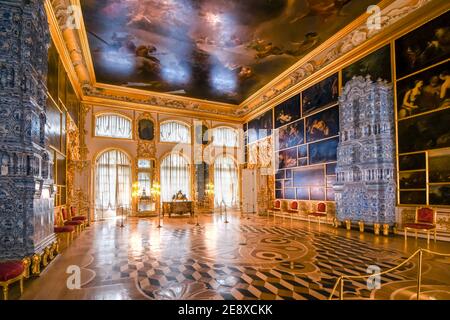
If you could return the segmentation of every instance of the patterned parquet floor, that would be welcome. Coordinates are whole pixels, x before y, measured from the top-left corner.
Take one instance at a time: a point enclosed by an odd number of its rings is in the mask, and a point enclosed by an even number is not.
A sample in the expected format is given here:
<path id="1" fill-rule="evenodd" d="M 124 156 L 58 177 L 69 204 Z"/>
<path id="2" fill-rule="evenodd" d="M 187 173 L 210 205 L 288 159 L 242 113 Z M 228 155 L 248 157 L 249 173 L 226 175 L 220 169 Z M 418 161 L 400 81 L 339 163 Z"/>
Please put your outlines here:
<path id="1" fill-rule="evenodd" d="M 243 217 L 236 213 L 230 215 L 228 224 L 220 214 L 200 216 L 198 227 L 190 217 L 165 217 L 162 228 L 157 228 L 158 222 L 156 218 L 128 218 L 124 227 L 120 228 L 120 221 L 110 220 L 95 223 L 89 228 L 45 270 L 39 279 L 27 282 L 23 299 L 224 299 L 228 300 L 265 299 L 328 299 L 338 276 L 367 274 L 367 267 L 375 265 L 382 271 L 396 266 L 418 248 L 427 246 L 425 240 L 410 238 L 406 244 L 401 236 L 386 237 L 334 228 L 321 224 L 286 220 L 252 216 Z M 369 290 L 365 279 L 346 282 L 344 288 L 346 299 L 414 299 L 418 262 L 414 258 L 399 269 L 381 277 L 381 289 Z M 424 256 L 422 299 L 450 299 L 450 260 L 428 254 Z M 66 270 L 71 264 L 81 267 L 81 289 L 69 290 L 66 284 L 68 276 Z M 450 243 L 439 242 L 430 244 L 430 249 L 445 253 L 450 253 Z"/>

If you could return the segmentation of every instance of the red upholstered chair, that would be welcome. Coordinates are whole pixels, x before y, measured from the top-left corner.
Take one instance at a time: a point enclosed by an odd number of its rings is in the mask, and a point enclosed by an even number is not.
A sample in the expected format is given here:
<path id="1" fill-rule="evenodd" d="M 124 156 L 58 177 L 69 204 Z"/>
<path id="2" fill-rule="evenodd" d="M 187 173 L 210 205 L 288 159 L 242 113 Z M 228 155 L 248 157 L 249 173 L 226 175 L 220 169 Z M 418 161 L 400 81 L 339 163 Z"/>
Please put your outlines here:
<path id="1" fill-rule="evenodd" d="M 321 218 L 325 218 L 327 217 L 326 208 L 326 203 L 322 202 L 321 202 L 317 204 L 317 209 L 314 211 L 309 213 L 308 216 L 308 220 L 310 223 L 310 217 L 316 217 L 318 220 L 320 226 Z"/>
<path id="2" fill-rule="evenodd" d="M 25 269 L 21 261 L 7 261 L 3 262 L 0 262 L 0 286 L 3 287 L 3 292 L 4 300 L 8 300 L 9 285 L 15 282 L 20 281 L 20 293 L 23 294 L 23 281 L 25 274 Z"/>
<path id="3" fill-rule="evenodd" d="M 66 248 L 70 245 L 70 243 L 73 239 L 73 235 L 75 231 L 75 227 L 70 225 L 64 225 L 64 221 L 60 209 L 55 209 L 54 226 L 54 233 L 57 234 L 59 244 L 60 242 L 60 245 L 63 239 L 65 240 Z"/>
<path id="4" fill-rule="evenodd" d="M 436 210 L 432 208 L 428 207 L 416 207 L 415 222 L 413 223 L 407 223 L 404 225 L 405 241 L 407 240 L 407 230 L 414 230 L 416 238 L 417 240 L 417 235 L 418 231 L 423 231 L 427 233 L 427 243 L 429 243 L 430 237 L 430 232 L 434 232 L 434 241 L 436 241 Z"/>
<path id="5" fill-rule="evenodd" d="M 294 200 L 294 201 L 289 202 L 287 210 L 287 213 L 290 215 L 291 219 L 291 223 L 294 214 L 298 214 L 299 210 L 299 206 L 297 201 Z"/>
<path id="6" fill-rule="evenodd" d="M 81 221 L 83 222 L 82 227 L 83 230 L 86 227 L 87 223 L 87 217 L 83 215 L 77 215 L 77 208 L 72 206 L 70 208 L 71 220 L 76 221 Z"/>
<path id="7" fill-rule="evenodd" d="M 281 212 L 281 200 L 276 199 L 276 200 L 273 201 L 272 207 L 268 209 L 268 212 L 273 214 L 275 221 L 275 213 L 277 212 Z M 268 216 L 269 218 L 269 213 Z"/>
<path id="8" fill-rule="evenodd" d="M 61 208 L 61 209 L 63 221 L 63 225 L 66 226 L 72 226 L 75 228 L 77 236 L 81 232 L 82 226 L 84 224 L 83 221 L 77 220 L 72 220 L 70 219 L 70 215 L 68 215 L 67 209 L 64 207 Z"/>

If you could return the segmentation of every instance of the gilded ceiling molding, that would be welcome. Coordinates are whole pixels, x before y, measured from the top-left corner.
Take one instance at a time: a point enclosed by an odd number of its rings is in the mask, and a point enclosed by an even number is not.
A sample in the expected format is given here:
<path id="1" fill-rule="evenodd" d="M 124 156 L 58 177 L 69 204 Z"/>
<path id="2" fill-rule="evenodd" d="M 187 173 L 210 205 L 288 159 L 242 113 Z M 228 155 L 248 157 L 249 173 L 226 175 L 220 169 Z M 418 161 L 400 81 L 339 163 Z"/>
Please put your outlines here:
<path id="1" fill-rule="evenodd" d="M 364 19 L 360 19 L 359 24 L 331 45 L 327 42 L 315 49 L 309 54 L 299 61 L 291 72 L 287 74 L 283 74 L 268 88 L 264 88 L 242 103 L 235 113 L 244 117 L 248 120 L 286 98 L 303 82 L 308 79 L 315 81 L 311 76 L 328 66 L 338 62 L 342 66 L 342 57 L 349 57 L 354 49 L 368 43 L 376 45 L 375 41 L 369 41 L 376 36 L 387 35 L 386 29 L 405 17 L 427 5 L 432 3 L 439 5 L 438 0 L 402 0 L 398 1 L 390 1 L 386 6 L 386 1 L 380 3 L 381 13 L 381 28 L 369 30 L 367 26 L 366 19 L 367 15 L 363 15 Z M 440 2 L 441 6 L 448 6 L 448 3 Z M 385 4 L 385 8 L 382 8 L 383 3 Z"/>

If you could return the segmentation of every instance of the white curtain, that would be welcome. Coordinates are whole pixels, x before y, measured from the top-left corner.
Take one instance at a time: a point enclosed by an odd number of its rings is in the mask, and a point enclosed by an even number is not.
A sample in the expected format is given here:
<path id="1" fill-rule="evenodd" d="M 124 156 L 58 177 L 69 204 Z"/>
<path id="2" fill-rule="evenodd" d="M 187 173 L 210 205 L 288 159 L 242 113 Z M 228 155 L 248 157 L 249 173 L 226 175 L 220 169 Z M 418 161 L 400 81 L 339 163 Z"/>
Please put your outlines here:
<path id="1" fill-rule="evenodd" d="M 96 165 L 96 207 L 100 209 L 111 210 L 115 210 L 117 206 L 126 205 L 126 206 L 130 205 L 131 197 L 131 162 L 127 155 L 118 150 L 111 150 L 102 154 L 98 159 Z"/>
<path id="2" fill-rule="evenodd" d="M 160 125 L 160 141 L 163 142 L 189 143 L 191 142 L 190 131 L 190 127 L 185 124 L 174 121 L 166 122 Z"/>
<path id="3" fill-rule="evenodd" d="M 213 129 L 213 142 L 214 146 L 236 147 L 238 146 L 238 135 L 237 130 L 234 129 L 229 127 L 218 127 Z"/>
<path id="4" fill-rule="evenodd" d="M 131 122 L 129 119 L 119 115 L 109 114 L 101 115 L 96 117 L 95 135 L 103 137 L 122 138 L 132 138 Z"/>
<path id="5" fill-rule="evenodd" d="M 223 202 L 228 206 L 236 206 L 238 203 L 238 173 L 236 165 L 232 158 L 229 156 L 223 155 L 216 157 L 214 164 L 214 183 L 215 205 L 218 206 Z"/>
<path id="6" fill-rule="evenodd" d="M 162 201 L 171 201 L 173 196 L 180 190 L 186 195 L 189 200 L 190 196 L 190 170 L 188 161 L 185 158 L 178 154 L 170 154 L 162 160 L 160 169 L 161 173 L 161 181 L 160 185 L 161 189 L 161 195 Z"/>

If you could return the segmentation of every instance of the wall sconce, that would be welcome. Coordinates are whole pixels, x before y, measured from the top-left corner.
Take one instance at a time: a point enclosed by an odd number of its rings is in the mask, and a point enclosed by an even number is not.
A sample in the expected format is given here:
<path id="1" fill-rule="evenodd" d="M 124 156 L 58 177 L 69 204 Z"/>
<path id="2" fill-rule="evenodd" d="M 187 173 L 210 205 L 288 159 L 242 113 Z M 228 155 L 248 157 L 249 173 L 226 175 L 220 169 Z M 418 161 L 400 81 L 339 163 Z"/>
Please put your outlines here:
<path id="1" fill-rule="evenodd" d="M 209 182 L 206 186 L 206 190 L 205 191 L 206 195 L 208 195 L 209 196 L 214 194 L 214 184 L 210 183 Z"/>
<path id="2" fill-rule="evenodd" d="M 152 186 L 151 190 L 151 194 L 155 196 L 159 196 L 161 192 L 160 190 L 160 186 L 159 183 L 154 183 Z"/>
<path id="3" fill-rule="evenodd" d="M 132 197 L 134 198 L 138 197 L 139 189 L 138 183 L 136 182 L 134 182 L 132 186 Z"/>

